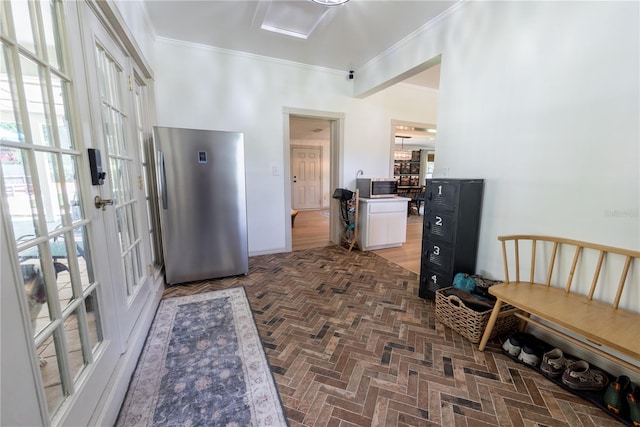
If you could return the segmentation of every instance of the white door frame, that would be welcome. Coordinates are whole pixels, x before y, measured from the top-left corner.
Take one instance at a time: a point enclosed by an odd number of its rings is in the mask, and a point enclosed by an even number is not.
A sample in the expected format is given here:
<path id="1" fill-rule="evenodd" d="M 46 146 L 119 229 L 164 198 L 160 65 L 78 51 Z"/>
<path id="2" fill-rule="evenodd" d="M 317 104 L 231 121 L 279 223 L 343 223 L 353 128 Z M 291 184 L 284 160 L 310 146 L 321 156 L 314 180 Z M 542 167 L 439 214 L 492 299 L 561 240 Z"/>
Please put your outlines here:
<path id="1" fill-rule="evenodd" d="M 338 188 L 343 186 L 344 128 L 345 113 L 320 111 L 283 107 L 283 146 L 284 164 L 288 167 L 283 167 L 284 173 L 284 224 L 290 224 L 291 196 L 291 175 L 290 166 L 291 158 L 290 128 L 289 121 L 291 116 L 295 116 L 326 120 L 330 120 L 330 148 L 329 152 L 330 160 L 330 189 Z M 329 238 L 331 242 L 338 244 L 340 231 L 339 210 L 338 200 L 330 199 L 330 223 Z M 285 252 L 292 252 L 292 232 L 290 226 L 285 226 Z"/>

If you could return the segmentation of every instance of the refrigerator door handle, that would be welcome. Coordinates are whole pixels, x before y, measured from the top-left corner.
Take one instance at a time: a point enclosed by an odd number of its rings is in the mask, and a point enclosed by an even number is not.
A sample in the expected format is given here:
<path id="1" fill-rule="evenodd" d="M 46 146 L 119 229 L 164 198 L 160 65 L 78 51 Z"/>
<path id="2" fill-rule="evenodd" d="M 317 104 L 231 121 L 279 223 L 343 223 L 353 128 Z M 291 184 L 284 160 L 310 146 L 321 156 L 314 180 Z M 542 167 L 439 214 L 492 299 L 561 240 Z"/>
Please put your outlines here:
<path id="1" fill-rule="evenodd" d="M 168 209 L 168 202 L 166 180 L 166 172 L 165 167 L 164 156 L 162 151 L 158 151 L 158 158 L 160 177 L 160 189 L 163 209 Z"/>

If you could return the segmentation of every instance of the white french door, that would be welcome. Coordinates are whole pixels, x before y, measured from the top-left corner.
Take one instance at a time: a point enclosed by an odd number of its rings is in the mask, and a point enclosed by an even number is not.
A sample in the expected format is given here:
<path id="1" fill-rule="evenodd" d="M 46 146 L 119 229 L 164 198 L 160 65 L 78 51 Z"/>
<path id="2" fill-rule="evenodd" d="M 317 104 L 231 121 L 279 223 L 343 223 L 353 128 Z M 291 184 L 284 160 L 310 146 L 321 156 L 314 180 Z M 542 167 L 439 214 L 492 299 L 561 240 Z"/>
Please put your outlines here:
<path id="1" fill-rule="evenodd" d="M 92 89 L 89 94 L 93 123 L 100 123 L 96 133 L 99 137 L 103 164 L 106 175 L 105 185 L 101 186 L 101 198 L 111 203 L 102 209 L 106 234 L 117 238 L 107 240 L 108 260 L 112 277 L 112 287 L 121 340 L 121 352 L 125 351 L 131 333 L 151 292 L 153 270 L 150 258 L 149 233 L 143 230 L 147 225 L 144 181 L 141 155 L 144 151 L 140 145 L 141 141 L 136 132 L 138 128 L 136 121 L 141 119 L 140 114 L 136 115 L 136 95 L 134 91 L 134 79 L 133 67 L 125 49 L 111 33 L 104 27 L 90 7 L 84 6 L 82 10 L 82 24 L 85 35 L 86 66 L 89 84 Z"/>
<path id="2" fill-rule="evenodd" d="M 0 1 L 0 155 L 2 190 L 2 220 L 3 232 L 2 275 L 3 324 L 2 371 L 3 424 L 36 424 L 63 423 L 73 425 L 87 424 L 118 360 L 120 339 L 115 327 L 112 297 L 107 284 L 111 281 L 108 265 L 101 261 L 109 255 L 101 244 L 105 239 L 103 219 L 95 216 L 90 202 L 93 190 L 88 180 L 86 150 L 92 138 L 82 130 L 82 66 L 71 61 L 68 31 L 77 16 L 60 1 Z M 4 352 L 17 353 L 32 366 L 31 376 L 25 377 L 18 364 L 10 366 Z M 36 392 L 33 396 L 27 392 L 25 384 L 30 384 Z M 25 344 L 7 349 L 5 345 L 12 342 Z M 3 326 L 13 325 L 7 332 Z M 7 299 L 16 303 L 5 305 Z"/>
<path id="3" fill-rule="evenodd" d="M 106 20 L 97 17 L 103 4 L 95 2 L 67 2 L 60 0 L 4 0 L 0 4 L 0 181 L 2 188 L 2 222 L 0 226 L 2 347 L 0 425 L 91 425 L 100 415 L 111 419 L 114 403 L 124 380 L 117 377 L 127 356 L 134 353 L 129 339 L 135 326 L 138 338 L 147 331 L 137 323 L 152 293 L 150 283 L 159 264 L 149 242 L 158 229 L 150 226 L 146 206 L 152 202 L 141 154 L 149 133 L 144 78 L 134 79 L 133 65 L 118 37 L 106 29 Z M 87 148 L 99 149 L 106 178 L 104 185 L 92 185 Z M 114 201 L 103 210 L 94 204 L 95 198 Z M 146 322 L 154 312 L 146 306 Z M 112 413 L 105 415 L 101 406 L 108 407 Z"/>

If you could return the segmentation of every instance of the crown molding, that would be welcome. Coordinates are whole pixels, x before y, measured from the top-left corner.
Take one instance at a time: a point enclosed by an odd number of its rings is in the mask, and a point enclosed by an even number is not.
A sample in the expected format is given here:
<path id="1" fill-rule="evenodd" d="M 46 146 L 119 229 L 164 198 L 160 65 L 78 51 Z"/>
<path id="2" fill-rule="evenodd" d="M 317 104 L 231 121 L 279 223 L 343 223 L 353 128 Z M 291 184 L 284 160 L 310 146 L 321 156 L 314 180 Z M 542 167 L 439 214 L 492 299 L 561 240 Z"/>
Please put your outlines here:
<path id="1" fill-rule="evenodd" d="M 163 37 L 156 37 L 155 41 L 169 44 L 208 51 L 258 61 L 270 63 L 312 71 L 344 76 L 347 71 L 311 65 L 262 55 L 260 55 L 241 51 L 231 50 L 198 43 L 185 41 Z"/>
<path id="2" fill-rule="evenodd" d="M 406 45 L 412 42 L 426 32 L 432 27 L 444 20 L 449 15 L 468 4 L 468 0 L 461 0 L 449 8 L 432 19 L 416 30 L 393 45 L 380 54 L 370 60 L 360 67 L 362 69 L 374 66 L 377 63 L 384 60 L 387 56 L 400 50 Z"/>

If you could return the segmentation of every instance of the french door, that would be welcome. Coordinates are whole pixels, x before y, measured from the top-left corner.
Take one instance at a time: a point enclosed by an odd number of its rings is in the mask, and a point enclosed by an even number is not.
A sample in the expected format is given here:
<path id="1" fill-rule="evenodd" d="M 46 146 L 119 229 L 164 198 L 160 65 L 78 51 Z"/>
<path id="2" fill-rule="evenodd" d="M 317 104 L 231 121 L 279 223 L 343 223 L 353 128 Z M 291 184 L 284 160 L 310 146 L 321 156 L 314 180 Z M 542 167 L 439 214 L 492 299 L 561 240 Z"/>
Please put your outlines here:
<path id="1" fill-rule="evenodd" d="M 122 353 L 129 349 L 128 339 L 151 292 L 149 284 L 153 272 L 146 214 L 145 182 L 141 162 L 142 121 L 144 79 L 138 79 L 135 94 L 131 91 L 133 67 L 124 49 L 96 16 L 95 3 L 52 0 L 4 0 L 0 2 L 0 180 L 2 186 L 1 261 L 2 367 L 1 371 L 2 407 L 0 425 L 89 425 L 100 402 L 108 391 Z M 105 185 L 92 185 L 87 148 L 99 149 L 106 176 Z M 103 209 L 95 205 L 95 199 L 113 201 Z"/>
<path id="2" fill-rule="evenodd" d="M 104 169 L 106 173 L 105 185 L 101 186 L 99 197 L 113 204 L 103 206 L 102 210 L 107 236 L 118 236 L 105 242 L 108 250 L 114 300 L 121 340 L 121 352 L 126 351 L 128 339 L 150 293 L 153 269 L 150 259 L 149 233 L 141 231 L 146 225 L 145 190 L 141 155 L 144 151 L 140 145 L 141 139 L 137 134 L 137 122 L 142 120 L 140 108 L 135 109 L 139 95 L 134 92 L 135 79 L 132 65 L 124 47 L 117 40 L 101 23 L 91 8 L 84 6 L 81 17 L 85 38 L 86 67 L 90 91 L 92 122 L 100 124 L 96 132 L 102 149 Z M 141 91 L 137 82 L 136 91 Z"/>
<path id="3" fill-rule="evenodd" d="M 2 198 L 2 214 L 5 242 L 10 241 L 10 251 L 3 254 L 2 267 L 12 267 L 20 276 L 2 284 L 3 297 L 12 295 L 7 286 L 17 289 L 17 299 L 23 314 L 9 319 L 3 309 L 2 322 L 12 321 L 15 327 L 8 338 L 3 334 L 3 344 L 21 333 L 30 337 L 27 347 L 35 375 L 37 402 L 25 402 L 44 424 L 51 422 L 86 423 L 97 400 L 106 386 L 119 354 L 119 334 L 113 323 L 113 301 L 107 285 L 111 280 L 108 265 L 102 261 L 109 255 L 104 247 L 96 243 L 105 240 L 105 225 L 102 218 L 95 216 L 90 203 L 92 192 L 86 169 L 85 147 L 90 146 L 80 126 L 82 79 L 77 78 L 80 68 L 71 61 L 67 19 L 74 20 L 60 1 L 1 1 L 0 111 Z M 3 382 L 15 383 L 17 391 L 26 378 L 14 377 L 11 368 L 5 365 L 3 352 Z M 2 417 L 8 416 L 4 405 Z"/>

